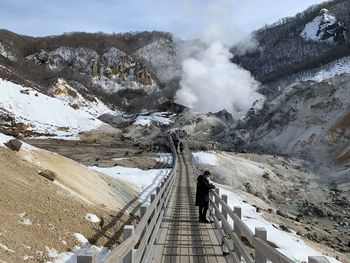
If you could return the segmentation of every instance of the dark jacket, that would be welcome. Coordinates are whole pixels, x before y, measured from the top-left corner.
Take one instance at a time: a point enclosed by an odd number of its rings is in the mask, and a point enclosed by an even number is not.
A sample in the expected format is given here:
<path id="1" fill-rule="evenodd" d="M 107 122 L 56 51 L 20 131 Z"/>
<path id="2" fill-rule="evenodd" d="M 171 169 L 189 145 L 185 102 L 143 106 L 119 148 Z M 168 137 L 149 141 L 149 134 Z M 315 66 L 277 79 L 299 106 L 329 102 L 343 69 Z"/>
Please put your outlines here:
<path id="1" fill-rule="evenodd" d="M 198 175 L 197 182 L 196 198 L 195 205 L 198 206 L 208 206 L 209 202 L 209 193 L 210 189 L 214 189 L 216 187 L 212 184 L 210 184 L 208 179 L 207 179 L 202 175 L 200 175 L 199 177 Z"/>

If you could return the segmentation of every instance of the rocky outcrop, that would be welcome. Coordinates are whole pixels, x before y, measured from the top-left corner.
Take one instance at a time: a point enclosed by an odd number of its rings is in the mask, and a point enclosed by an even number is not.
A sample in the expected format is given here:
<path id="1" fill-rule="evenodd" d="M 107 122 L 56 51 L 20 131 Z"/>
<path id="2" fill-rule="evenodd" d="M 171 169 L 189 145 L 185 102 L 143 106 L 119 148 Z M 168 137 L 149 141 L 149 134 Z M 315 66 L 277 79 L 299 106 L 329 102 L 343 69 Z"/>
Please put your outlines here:
<path id="1" fill-rule="evenodd" d="M 9 141 L 5 143 L 4 142 L 5 146 L 14 151 L 19 151 L 22 145 L 22 142 L 16 139 L 13 139 L 9 140 Z"/>
<path id="2" fill-rule="evenodd" d="M 136 82 L 137 82 L 144 85 L 151 85 L 153 80 L 150 72 L 147 68 L 144 63 L 136 63 L 135 69 L 134 73 Z"/>
<path id="3" fill-rule="evenodd" d="M 307 157 L 317 158 L 336 159 L 344 151 L 340 150 L 348 141 L 347 135 L 350 127 L 349 114 L 347 105 L 350 98 L 350 93 L 348 89 L 348 84 L 350 80 L 350 75 L 344 74 L 325 81 L 318 82 L 314 81 L 309 81 L 289 87 L 279 96 L 265 103 L 261 109 L 255 111 L 255 113 L 247 116 L 245 120 L 240 122 L 237 127 L 241 131 L 245 130 L 243 136 L 248 139 L 251 145 L 263 146 L 265 150 Z"/>
<path id="4" fill-rule="evenodd" d="M 101 115 L 98 119 L 108 124 L 109 124 L 114 127 L 119 128 L 125 128 L 132 124 L 134 121 L 135 120 L 124 119 L 124 118 L 120 116 L 116 116 L 111 114 L 106 113 L 106 114 Z"/>
<path id="5" fill-rule="evenodd" d="M 53 172 L 49 170 L 42 170 L 44 171 L 40 171 L 39 174 L 40 175 L 47 179 L 51 181 L 54 181 L 55 180 L 57 176 L 56 173 Z"/>
<path id="6" fill-rule="evenodd" d="M 38 64 L 43 65 L 52 70 L 62 70 L 68 68 L 76 72 L 90 75 L 92 83 L 99 85 L 104 89 L 110 92 L 115 92 L 120 89 L 132 87 L 134 89 L 136 88 L 143 89 L 147 86 L 156 85 L 156 81 L 150 69 L 142 59 L 136 60 L 124 52 L 113 47 L 100 56 L 96 51 L 85 48 L 80 48 L 60 47 L 55 50 L 50 52 L 42 50 L 37 53 L 27 57 L 27 59 L 31 60 Z"/>
<path id="7" fill-rule="evenodd" d="M 156 72 L 159 79 L 163 81 L 166 81 L 174 77 L 179 76 L 180 72 L 179 71 L 179 66 L 177 62 L 177 51 L 176 47 L 174 43 L 168 39 L 160 38 L 160 39 L 149 44 L 139 49 L 133 53 L 133 56 L 145 61 L 152 66 L 152 67 Z"/>
<path id="8" fill-rule="evenodd" d="M 348 31 L 343 23 L 339 22 L 336 18 L 329 13 L 329 10 L 325 9 L 321 9 L 318 19 L 320 20 L 317 32 L 316 31 L 316 36 L 320 38 L 320 40 L 326 40 L 331 38 L 336 42 L 341 43 L 345 42 L 345 38 L 344 31 L 348 32 Z"/>

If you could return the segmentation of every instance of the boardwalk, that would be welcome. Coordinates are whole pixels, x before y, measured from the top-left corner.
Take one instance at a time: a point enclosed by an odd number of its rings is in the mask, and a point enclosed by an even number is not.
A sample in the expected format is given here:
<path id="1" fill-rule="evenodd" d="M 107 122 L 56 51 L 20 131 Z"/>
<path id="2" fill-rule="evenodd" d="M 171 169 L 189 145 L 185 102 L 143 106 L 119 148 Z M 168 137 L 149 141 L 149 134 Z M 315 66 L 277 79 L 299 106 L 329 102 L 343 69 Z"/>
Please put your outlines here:
<path id="1" fill-rule="evenodd" d="M 102 262 L 107 263 L 128 263 L 153 262 L 158 263 L 162 262 L 171 263 L 201 262 L 210 263 L 232 262 L 263 263 L 269 262 L 278 263 L 295 263 L 292 259 L 288 258 L 268 243 L 267 238 L 267 232 L 264 228 L 258 227 L 254 229 L 254 233 L 242 220 L 242 209 L 236 205 L 232 208 L 227 205 L 227 195 L 219 195 L 219 188 L 210 193 L 211 198 L 210 207 L 213 211 L 212 217 L 214 224 L 204 224 L 198 222 L 198 212 L 195 206 L 195 177 L 193 169 L 193 160 L 189 151 L 185 154 L 180 154 L 175 160 L 173 171 L 157 186 L 156 194 L 151 195 L 151 203 L 140 208 L 141 221 L 136 228 L 132 225 L 126 225 L 123 230 L 124 242 L 111 252 Z M 98 251 L 92 248 L 81 249 L 77 257 L 77 263 L 98 263 L 97 257 Z M 308 263 L 327 263 L 329 262 L 324 256 L 308 256 Z M 225 256 L 222 250 L 223 244 L 227 253 Z M 174 146 L 171 151 L 175 153 Z M 245 243 L 241 240 L 244 236 Z M 246 248 L 249 242 L 249 249 Z M 229 223 L 228 218 L 233 224 Z"/>
<path id="2" fill-rule="evenodd" d="M 172 263 L 179 262 L 183 263 L 190 262 L 204 262 L 217 263 L 226 262 L 223 252 L 211 224 L 198 223 L 198 212 L 195 206 L 195 180 L 192 169 L 189 162 L 184 154 L 179 154 L 179 164 L 176 176 L 177 180 L 171 194 L 169 204 L 162 221 L 157 240 L 155 243 L 155 251 L 153 257 L 150 262 L 161 262 Z"/>

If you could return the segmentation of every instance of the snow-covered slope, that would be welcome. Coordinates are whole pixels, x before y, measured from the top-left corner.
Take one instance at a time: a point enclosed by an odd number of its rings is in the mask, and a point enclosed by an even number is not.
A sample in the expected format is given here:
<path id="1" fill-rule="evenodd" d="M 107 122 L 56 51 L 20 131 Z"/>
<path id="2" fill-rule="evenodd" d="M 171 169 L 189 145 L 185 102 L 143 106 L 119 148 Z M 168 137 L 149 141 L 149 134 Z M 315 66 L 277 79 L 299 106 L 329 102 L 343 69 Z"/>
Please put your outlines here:
<path id="1" fill-rule="evenodd" d="M 346 73 L 350 73 L 350 56 L 346 56 L 346 57 L 341 58 L 315 69 L 309 70 L 311 71 L 306 71 L 296 75 L 294 83 L 291 85 L 295 85 L 304 81 L 309 81 L 309 80 L 318 82 L 329 79 L 341 74 Z"/>
<path id="2" fill-rule="evenodd" d="M 92 169 L 105 174 L 112 177 L 126 182 L 131 185 L 135 187 L 135 189 L 139 194 L 139 201 L 142 203 L 150 203 L 150 196 L 156 189 L 156 188 L 160 183 L 164 177 L 168 175 L 171 171 L 171 169 L 158 169 L 144 170 L 136 168 L 122 167 L 120 166 L 103 168 L 94 166 L 90 168 Z"/>
<path id="3" fill-rule="evenodd" d="M 301 36 L 305 39 L 310 40 L 317 41 L 326 40 L 331 41 L 334 39 L 328 38 L 326 38 L 328 33 L 329 29 L 330 28 L 337 23 L 337 18 L 332 15 L 328 13 L 330 12 L 326 9 L 322 9 L 319 16 L 315 17 L 312 21 L 305 25 L 305 27 L 301 34 Z"/>
<path id="4" fill-rule="evenodd" d="M 0 79 L 0 107 L 5 109 L 14 115 L 16 124 L 22 123 L 25 130 L 53 136 L 55 135 L 63 137 L 72 136 L 77 136 L 79 132 L 93 130 L 104 124 L 94 117 L 108 108 L 99 103 L 87 105 L 80 109 L 74 109 L 69 102 L 57 98 L 53 98 L 43 94 L 31 88 L 26 88 L 20 85 Z M 82 98 L 77 95 L 77 99 L 82 103 Z"/>
<path id="5" fill-rule="evenodd" d="M 48 91 L 52 96 L 61 100 L 68 103 L 71 107 L 77 109 L 81 109 L 89 113 L 93 116 L 97 118 L 103 114 L 109 113 L 110 115 L 115 113 L 110 109 L 102 102 L 98 99 L 94 97 L 94 101 L 90 101 L 86 99 L 75 89 L 62 79 L 58 79 L 57 83 Z"/>

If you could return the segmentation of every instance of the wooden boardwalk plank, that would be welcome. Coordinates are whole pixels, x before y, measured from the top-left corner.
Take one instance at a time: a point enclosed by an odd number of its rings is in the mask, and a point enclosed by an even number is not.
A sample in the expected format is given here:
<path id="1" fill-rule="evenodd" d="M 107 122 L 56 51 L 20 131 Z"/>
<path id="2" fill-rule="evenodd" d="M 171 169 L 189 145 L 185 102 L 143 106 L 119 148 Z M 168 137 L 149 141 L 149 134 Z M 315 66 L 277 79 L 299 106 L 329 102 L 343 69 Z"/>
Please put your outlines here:
<path id="1" fill-rule="evenodd" d="M 162 220 L 157 240 L 155 244 L 154 254 L 151 258 L 155 262 L 175 263 L 179 262 L 190 263 L 222 263 L 227 262 L 223 254 L 221 246 L 216 236 L 212 224 L 198 223 L 198 215 L 197 208 L 194 204 L 195 200 L 195 180 L 192 169 L 184 154 L 179 154 L 179 160 L 176 181 L 169 200 L 168 208 Z"/>

